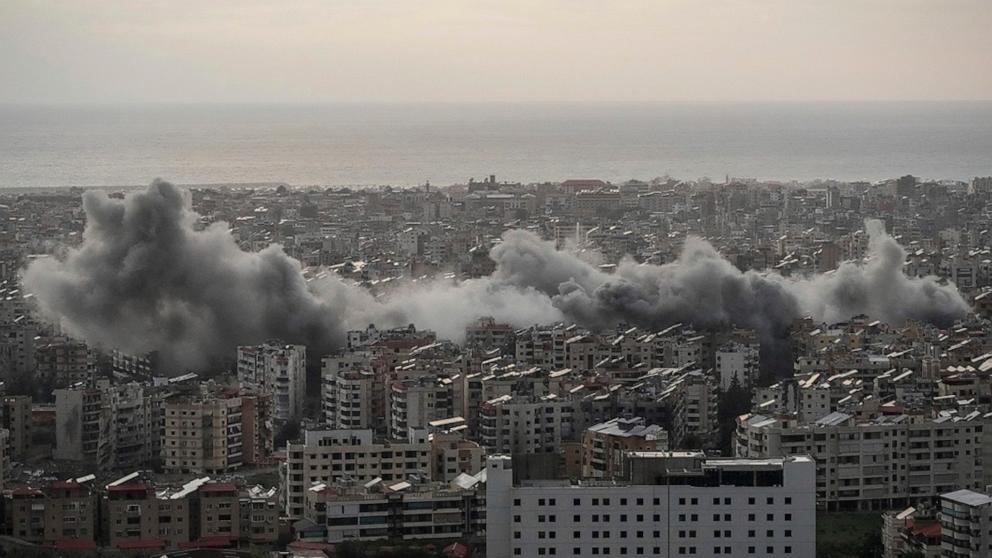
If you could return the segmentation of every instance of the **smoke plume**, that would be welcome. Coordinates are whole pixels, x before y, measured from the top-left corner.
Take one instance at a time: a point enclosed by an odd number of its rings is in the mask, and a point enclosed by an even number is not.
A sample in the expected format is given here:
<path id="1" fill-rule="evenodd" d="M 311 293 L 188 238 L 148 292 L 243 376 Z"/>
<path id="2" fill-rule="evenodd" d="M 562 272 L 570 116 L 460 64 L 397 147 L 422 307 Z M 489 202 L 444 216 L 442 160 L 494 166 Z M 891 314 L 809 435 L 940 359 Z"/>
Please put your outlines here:
<path id="1" fill-rule="evenodd" d="M 682 322 L 704 327 L 731 325 L 756 329 L 764 337 L 780 336 L 796 318 L 807 314 L 824 321 L 838 321 L 863 313 L 895 325 L 909 319 L 945 324 L 965 314 L 969 308 L 955 288 L 931 278 L 910 278 L 901 273 L 905 252 L 876 222 L 868 223 L 870 260 L 865 264 L 845 263 L 833 274 L 796 279 L 772 273 L 740 272 L 703 239 L 689 238 L 678 261 L 664 265 L 644 265 L 625 259 L 611 275 L 525 231 L 508 231 L 490 254 L 497 266 L 493 276 L 460 282 L 444 281 L 404 286 L 378 299 L 359 286 L 334 276 L 307 282 L 301 273 L 301 265 L 276 245 L 256 253 L 242 252 L 223 222 L 197 230 L 186 192 L 159 180 L 120 201 L 95 191 L 83 194 L 87 223 L 82 244 L 64 257 L 35 260 L 23 273 L 24 286 L 36 295 L 41 314 L 91 344 L 139 353 L 157 350 L 167 371 L 203 368 L 214 356 L 232 356 L 236 345 L 257 343 L 273 338 L 306 345 L 316 356 L 340 347 L 345 330 L 373 323 L 384 327 L 414 323 L 449 338 L 459 339 L 468 323 L 483 315 L 519 326 L 568 320 L 599 329 L 619 322 L 654 328 Z"/>

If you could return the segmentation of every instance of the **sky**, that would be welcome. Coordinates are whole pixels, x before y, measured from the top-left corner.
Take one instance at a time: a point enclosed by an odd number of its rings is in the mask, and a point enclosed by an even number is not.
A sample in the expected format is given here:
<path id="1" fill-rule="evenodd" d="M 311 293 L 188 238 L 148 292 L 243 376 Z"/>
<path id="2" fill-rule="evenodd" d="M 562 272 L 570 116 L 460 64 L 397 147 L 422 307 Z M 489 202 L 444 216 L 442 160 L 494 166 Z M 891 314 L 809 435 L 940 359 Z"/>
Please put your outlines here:
<path id="1" fill-rule="evenodd" d="M 119 0 L 0 0 L 0 103 L 222 102 L 695 102 L 836 101 L 992 99 L 992 0 L 293 0 Z"/>

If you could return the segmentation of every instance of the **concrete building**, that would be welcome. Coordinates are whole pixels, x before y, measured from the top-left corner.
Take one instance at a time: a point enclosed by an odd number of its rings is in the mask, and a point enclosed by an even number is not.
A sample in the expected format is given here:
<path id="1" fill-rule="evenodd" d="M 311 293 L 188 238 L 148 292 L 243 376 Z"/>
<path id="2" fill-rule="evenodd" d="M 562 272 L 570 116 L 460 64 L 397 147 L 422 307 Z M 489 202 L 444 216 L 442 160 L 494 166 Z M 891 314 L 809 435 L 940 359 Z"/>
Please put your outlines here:
<path id="1" fill-rule="evenodd" d="M 79 383 L 89 384 L 93 382 L 96 370 L 96 354 L 84 343 L 63 337 L 43 339 L 41 343 L 36 343 L 35 351 L 36 373 L 38 379 L 51 385 L 63 387 Z"/>
<path id="2" fill-rule="evenodd" d="M 483 483 L 478 476 L 463 475 L 451 483 L 374 481 L 363 485 L 349 486 L 318 484 L 307 490 L 305 517 L 326 528 L 326 542 L 334 544 L 349 541 L 368 541 L 385 539 L 414 541 L 419 540 L 461 539 L 481 533 L 485 528 Z"/>
<path id="3" fill-rule="evenodd" d="M 298 419 L 302 416 L 304 400 L 306 393 L 306 347 L 301 345 L 283 345 L 273 341 L 260 345 L 238 347 L 237 362 L 237 374 L 242 387 L 256 390 L 263 393 L 271 393 L 274 398 L 274 417 L 277 422 L 284 422 Z"/>
<path id="4" fill-rule="evenodd" d="M 389 392 L 390 406 L 389 429 L 390 436 L 395 439 L 407 439 L 411 430 L 425 431 L 431 421 L 450 417 L 454 415 L 454 387 L 451 379 L 432 376 L 421 376 L 391 383 Z"/>
<path id="5" fill-rule="evenodd" d="M 483 403 L 480 407 L 480 444 L 490 453 L 520 454 L 529 453 L 555 453 L 560 449 L 562 442 L 574 439 L 572 417 L 574 410 L 574 403 L 567 399 L 560 399 L 552 395 L 541 397 L 517 397 L 506 395 Z"/>
<path id="6" fill-rule="evenodd" d="M 706 459 L 702 453 L 643 452 L 630 454 L 625 481 L 561 481 L 514 479 L 513 462 L 508 456 L 490 456 L 486 471 L 486 545 L 489 558 L 509 558 L 513 556 L 598 556 L 607 555 L 686 556 L 745 555 L 806 557 L 815 555 L 815 532 L 814 461 L 801 455 L 782 459 Z"/>
<path id="7" fill-rule="evenodd" d="M 112 463 L 111 441 L 112 409 L 103 390 L 96 388 L 69 388 L 55 390 L 56 404 L 56 446 L 53 457 L 57 460 L 86 461 L 99 469 L 109 468 Z"/>
<path id="8" fill-rule="evenodd" d="M 173 473 L 223 473 L 239 468 L 245 463 L 246 452 L 253 463 L 265 463 L 271 453 L 272 443 L 272 430 L 267 424 L 269 398 L 265 396 L 255 396 L 233 392 L 223 393 L 181 394 L 166 399 L 163 405 L 163 417 L 161 459 L 164 470 Z"/>
<path id="9" fill-rule="evenodd" d="M 582 478 L 613 478 L 621 473 L 625 453 L 643 451 L 668 451 L 668 433 L 658 425 L 649 425 L 641 418 L 615 418 L 606 422 L 595 425 L 587 429 L 582 435 Z"/>
<path id="10" fill-rule="evenodd" d="M 0 400 L 0 428 L 6 429 L 9 433 L 7 454 L 10 458 L 19 459 L 25 455 L 31 444 L 32 420 L 32 398 L 28 396 L 3 396 Z"/>
<path id="11" fill-rule="evenodd" d="M 940 495 L 940 508 L 941 544 L 942 556 L 952 558 L 980 558 L 992 555 L 992 498 L 987 494 L 966 489 L 963 489 Z"/>
<path id="12" fill-rule="evenodd" d="M 372 408 L 373 392 L 375 380 L 369 354 L 365 352 L 347 352 L 337 355 L 325 356 L 322 360 L 322 407 L 325 425 L 330 429 L 363 429 L 372 428 Z"/>
<path id="13" fill-rule="evenodd" d="M 400 442 L 375 442 L 371 430 L 313 430 L 305 432 L 303 442 L 287 444 L 283 486 L 286 492 L 286 515 L 297 518 L 304 517 L 305 501 L 305 491 L 315 484 L 348 481 L 363 483 L 379 478 L 385 481 L 402 481 L 412 474 L 428 478 L 432 469 L 430 447 L 425 440 Z"/>
<path id="14" fill-rule="evenodd" d="M 213 481 L 208 477 L 196 478 L 180 485 L 158 485 L 144 479 L 136 472 L 108 484 L 103 501 L 103 515 L 107 530 L 104 541 L 106 545 L 120 550 L 145 551 L 192 547 L 232 546 L 240 542 L 270 544 L 278 538 L 278 490 L 259 487 L 242 487 L 230 483 Z"/>
<path id="15" fill-rule="evenodd" d="M 493 317 L 483 317 L 466 327 L 464 346 L 469 347 L 474 347 L 482 349 L 500 349 L 505 351 L 512 350 L 516 343 L 516 331 L 511 325 L 504 323 L 497 323 Z"/>
<path id="16" fill-rule="evenodd" d="M 985 465 L 989 446 L 985 425 L 977 413 L 964 417 L 945 416 L 935 419 L 903 415 L 883 416 L 869 420 L 858 420 L 853 416 L 838 412 L 826 416 L 810 424 L 760 415 L 739 416 L 735 452 L 739 457 L 760 458 L 780 458 L 798 454 L 809 455 L 816 461 L 816 497 L 820 508 L 832 511 L 893 509 L 912 505 L 916 502 L 936 499 L 940 494 L 964 487 L 975 489 L 987 485 L 988 479 Z"/>
<path id="17" fill-rule="evenodd" d="M 478 443 L 466 439 L 462 434 L 463 430 L 456 430 L 435 431 L 430 433 L 428 437 L 432 465 L 431 478 L 436 481 L 450 482 L 462 474 L 474 475 L 484 469 L 486 452 Z M 456 418 L 432 423 L 432 428 L 436 429 L 437 422 L 446 422 L 459 421 L 464 425 L 464 419 Z"/>
<path id="18" fill-rule="evenodd" d="M 751 386 L 756 379 L 759 372 L 759 352 L 757 344 L 729 343 L 718 348 L 715 355 L 715 367 L 720 380 L 720 388 L 725 391 L 731 387 L 735 380 L 740 387 L 747 388 Z"/>
<path id="19" fill-rule="evenodd" d="M 56 459 L 87 462 L 97 470 L 130 469 L 151 465 L 160 456 L 162 407 L 163 392 L 159 389 L 135 383 L 110 386 L 106 384 L 96 387 L 73 387 L 56 390 L 56 446 L 54 454 Z"/>

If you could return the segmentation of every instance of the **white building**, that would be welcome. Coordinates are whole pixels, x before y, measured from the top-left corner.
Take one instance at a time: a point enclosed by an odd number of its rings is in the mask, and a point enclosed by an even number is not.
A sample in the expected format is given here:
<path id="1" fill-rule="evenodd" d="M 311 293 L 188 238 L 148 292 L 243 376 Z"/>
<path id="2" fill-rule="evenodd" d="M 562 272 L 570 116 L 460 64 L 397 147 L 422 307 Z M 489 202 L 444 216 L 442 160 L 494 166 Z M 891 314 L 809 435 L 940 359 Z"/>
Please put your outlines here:
<path id="1" fill-rule="evenodd" d="M 302 414 L 306 388 L 306 347 L 301 345 L 282 345 L 275 342 L 269 342 L 261 345 L 238 347 L 237 370 L 239 381 L 242 387 L 256 390 L 263 393 L 270 393 L 274 396 L 275 417 L 277 421 L 283 422 L 299 418 Z"/>
<path id="2" fill-rule="evenodd" d="M 486 470 L 487 558 L 553 556 L 721 556 L 806 557 L 815 556 L 815 464 L 806 456 L 762 460 L 728 459 L 707 460 L 702 453 L 636 452 L 629 455 L 628 482 L 578 481 L 513 481 L 512 459 L 506 456 L 490 456 Z"/>
<path id="3" fill-rule="evenodd" d="M 759 350 L 756 344 L 731 343 L 722 346 L 716 351 L 715 358 L 716 370 L 719 376 L 721 389 L 725 391 L 730 388 L 735 379 L 740 386 L 745 388 L 751 385 L 757 377 L 759 370 Z"/>

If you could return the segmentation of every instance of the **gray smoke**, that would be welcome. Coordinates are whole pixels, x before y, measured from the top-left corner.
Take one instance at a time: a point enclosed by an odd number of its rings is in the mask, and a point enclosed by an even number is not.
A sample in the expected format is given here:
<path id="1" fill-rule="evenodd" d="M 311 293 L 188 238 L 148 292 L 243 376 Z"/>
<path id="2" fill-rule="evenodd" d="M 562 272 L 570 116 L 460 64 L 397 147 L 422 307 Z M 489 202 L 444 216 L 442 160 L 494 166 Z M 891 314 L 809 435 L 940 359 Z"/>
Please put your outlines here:
<path id="1" fill-rule="evenodd" d="M 327 348 L 343 339 L 342 324 L 329 305 L 308 289 L 298 262 L 286 256 L 280 247 L 273 246 L 256 253 L 246 253 L 237 246 L 224 223 L 216 223 L 199 232 L 193 228 L 197 215 L 188 210 L 187 193 L 166 182 L 156 181 L 148 189 L 119 200 L 94 191 L 85 192 L 83 201 L 87 222 L 82 245 L 62 259 L 44 258 L 29 265 L 23 276 L 23 284 L 36 295 L 41 313 L 62 326 L 66 332 L 98 346 L 120 348 L 137 354 L 157 350 L 167 370 L 204 367 L 211 356 L 231 355 L 234 345 L 261 342 L 272 336 Z"/>
<path id="2" fill-rule="evenodd" d="M 729 325 L 754 329 L 763 335 L 781 335 L 796 318 L 808 315 L 820 321 L 837 322 L 862 314 L 897 325 L 911 319 L 945 326 L 968 313 L 968 306 L 954 286 L 940 283 L 935 277 L 911 278 L 902 272 L 906 251 L 884 231 L 881 221 L 866 221 L 870 238 L 867 263 L 844 262 L 834 273 L 789 279 L 773 272 L 739 271 L 707 242 L 695 237 L 688 238 L 677 261 L 664 265 L 639 264 L 629 259 L 622 261 L 613 274 L 607 274 L 526 232 L 509 231 L 491 253 L 498 266 L 493 278 L 519 287 L 535 287 L 550 296 L 555 306 L 572 319 L 596 328 L 622 322 L 647 327 L 661 327 L 681 322 L 705 328 Z"/>
<path id="3" fill-rule="evenodd" d="M 200 369 L 214 357 L 232 356 L 235 345 L 257 343 L 273 338 L 307 345 L 315 356 L 339 347 L 345 330 L 373 323 L 386 327 L 411 323 L 457 340 L 467 324 L 482 315 L 519 326 L 570 320 L 596 329 L 622 323 L 654 328 L 681 322 L 703 327 L 734 325 L 758 330 L 764 336 L 779 336 L 796 318 L 807 314 L 826 321 L 839 321 L 863 313 L 896 324 L 909 319 L 944 324 L 965 314 L 969 308 L 953 286 L 940 284 L 935 278 L 912 279 L 902 274 L 903 249 L 876 224 L 869 224 L 871 259 L 864 265 L 846 263 L 834 273 L 803 279 L 785 278 L 773 273 L 740 272 L 703 240 L 689 238 L 678 261 L 658 267 L 624 260 L 611 275 L 525 231 L 509 231 L 490 253 L 498 267 L 491 277 L 460 282 L 444 281 L 406 285 L 378 299 L 356 285 L 333 276 L 308 282 L 302 277 L 300 264 L 275 245 L 257 253 L 242 252 L 223 222 L 196 231 L 186 192 L 166 182 L 158 181 L 120 201 L 94 191 L 83 195 L 87 224 L 82 245 L 61 258 L 35 260 L 23 273 L 24 286 L 35 294 L 43 316 L 60 324 L 68 333 L 99 346 L 139 353 L 157 350 L 167 370 Z"/>

